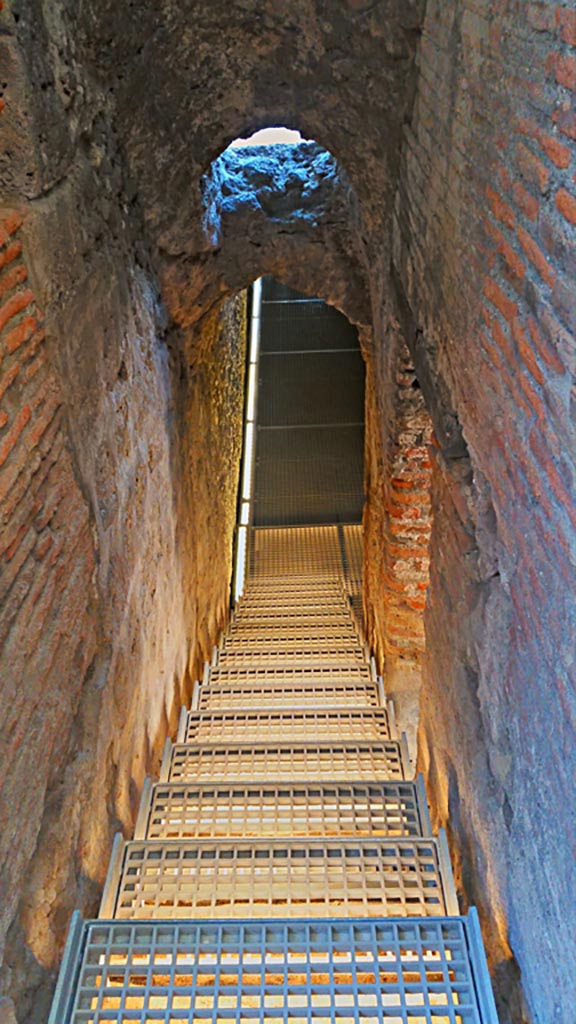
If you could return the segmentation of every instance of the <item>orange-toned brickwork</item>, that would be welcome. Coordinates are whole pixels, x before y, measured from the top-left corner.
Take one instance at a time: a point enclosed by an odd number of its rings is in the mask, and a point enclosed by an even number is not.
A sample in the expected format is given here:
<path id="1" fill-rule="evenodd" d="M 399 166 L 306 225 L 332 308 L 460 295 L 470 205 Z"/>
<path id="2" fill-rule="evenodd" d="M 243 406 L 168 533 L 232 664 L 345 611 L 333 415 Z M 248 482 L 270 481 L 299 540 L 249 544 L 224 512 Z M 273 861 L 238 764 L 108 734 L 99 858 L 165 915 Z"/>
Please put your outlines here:
<path id="1" fill-rule="evenodd" d="M 43 319 L 31 288 L 23 248 L 23 227 L 21 214 L 9 210 L 0 217 L 0 512 L 2 523 L 0 549 L 0 671 L 3 681 L 0 763 L 11 768 L 3 777 L 0 811 L 0 860 L 2 864 L 2 925 L 14 912 L 30 857 L 36 844 L 43 811 L 42 796 L 29 785 L 31 764 L 38 780 L 55 781 L 68 751 L 60 740 L 70 732 L 85 674 L 94 652 L 95 638 L 89 614 L 94 557 L 87 507 L 76 482 L 64 430 L 62 397 L 49 361 Z M 73 690 L 63 688 L 62 679 L 75 680 Z M 20 811 L 17 819 L 9 811 L 16 805 Z"/>
<path id="2" fill-rule="evenodd" d="M 574 547 L 576 536 L 573 387 L 576 370 L 576 238 L 575 16 L 572 3 L 545 0 L 509 3 L 429 0 L 420 49 L 421 76 L 411 126 L 407 129 L 397 208 L 395 262 L 415 321 L 449 391 L 466 446 L 456 459 L 440 447 L 434 456 L 432 566 L 426 618 L 428 662 L 421 718 L 422 764 L 427 768 L 440 820 L 450 817 L 454 842 L 464 861 L 471 846 L 481 846 L 472 893 L 487 883 L 491 905 L 506 908 L 489 944 L 491 956 L 511 970 L 502 988 L 513 998 L 515 970 L 508 943 L 518 960 L 531 1013 L 546 1021 L 567 1016 L 575 992 L 562 981 L 563 941 L 553 939 L 543 961 L 534 951 L 534 919 L 548 936 L 559 936 L 567 928 L 566 908 L 572 903 L 563 865 L 574 835 L 565 809 L 573 803 L 573 788 L 563 771 L 574 745 L 574 714 L 570 699 L 573 658 Z M 552 799 L 559 830 L 553 846 L 527 820 L 524 812 L 542 797 L 542 757 L 557 780 Z M 553 900 L 525 880 L 544 876 L 558 879 Z M 471 773 L 484 741 L 490 755 Z M 523 1008 L 510 1004 L 511 1019 L 522 1019 Z"/>
<path id="3" fill-rule="evenodd" d="M 385 568 L 383 578 L 386 608 L 387 654 L 416 658 L 424 649 L 423 611 L 425 607 L 429 573 L 430 503 L 431 467 L 429 447 L 432 439 L 431 425 L 408 353 L 402 352 L 395 380 L 396 406 L 395 432 L 391 440 L 389 459 L 385 481 Z"/>

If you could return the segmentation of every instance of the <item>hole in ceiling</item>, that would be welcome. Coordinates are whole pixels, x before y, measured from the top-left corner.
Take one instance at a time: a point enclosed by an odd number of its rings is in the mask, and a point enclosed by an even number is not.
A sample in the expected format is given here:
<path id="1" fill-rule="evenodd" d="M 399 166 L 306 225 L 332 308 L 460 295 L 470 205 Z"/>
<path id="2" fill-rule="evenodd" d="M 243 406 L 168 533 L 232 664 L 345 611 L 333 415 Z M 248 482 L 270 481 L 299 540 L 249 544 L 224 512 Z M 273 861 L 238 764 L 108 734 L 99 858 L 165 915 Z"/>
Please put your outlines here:
<path id="1" fill-rule="evenodd" d="M 307 140 L 302 137 L 299 131 L 286 128 L 282 126 L 275 126 L 262 129 L 257 131 L 247 138 L 239 138 L 235 140 L 230 144 L 229 148 L 240 148 L 256 146 L 264 146 L 280 144 L 287 145 L 296 145 Z"/>

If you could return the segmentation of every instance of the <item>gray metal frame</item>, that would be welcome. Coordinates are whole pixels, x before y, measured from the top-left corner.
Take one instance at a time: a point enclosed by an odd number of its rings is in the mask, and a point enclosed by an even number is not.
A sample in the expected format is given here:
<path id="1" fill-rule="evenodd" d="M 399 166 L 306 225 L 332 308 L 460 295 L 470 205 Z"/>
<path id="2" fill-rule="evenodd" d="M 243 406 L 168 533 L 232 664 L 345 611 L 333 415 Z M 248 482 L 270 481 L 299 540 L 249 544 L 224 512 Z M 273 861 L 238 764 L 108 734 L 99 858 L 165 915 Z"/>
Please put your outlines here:
<path id="1" fill-rule="evenodd" d="M 498 1024 L 476 917 L 473 911 L 466 917 L 359 919 L 252 920 L 179 922 L 167 921 L 145 922 L 89 921 L 74 930 L 74 946 L 70 943 L 67 971 L 48 1024 L 153 1024 L 189 1024 L 230 1022 L 236 1024 L 274 1020 L 282 1024 L 308 1024 L 312 1020 L 342 1024 L 421 1024 Z M 77 979 L 77 984 L 67 985 L 66 979 Z"/>

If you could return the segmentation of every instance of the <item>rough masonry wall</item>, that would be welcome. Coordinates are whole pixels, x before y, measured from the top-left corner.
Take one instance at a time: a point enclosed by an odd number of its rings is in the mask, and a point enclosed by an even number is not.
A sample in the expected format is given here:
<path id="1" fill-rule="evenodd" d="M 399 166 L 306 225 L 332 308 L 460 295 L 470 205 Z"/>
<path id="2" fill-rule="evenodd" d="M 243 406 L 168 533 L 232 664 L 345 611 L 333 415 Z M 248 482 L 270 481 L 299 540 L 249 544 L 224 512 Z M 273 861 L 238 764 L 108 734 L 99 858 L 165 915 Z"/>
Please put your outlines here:
<path id="1" fill-rule="evenodd" d="M 114 139 L 105 99 L 73 59 L 55 7 L 47 43 L 38 10 L 24 38 L 35 52 L 32 59 L 15 36 L 16 23 L 6 4 L 0 10 L 0 55 L 7 70 L 0 124 L 0 498 L 3 528 L 0 573 L 2 652 L 0 656 L 0 772 L 3 779 L 0 812 L 0 1019 L 12 1022 L 15 1001 L 19 1024 L 45 1021 L 70 915 L 75 906 L 90 916 L 97 908 L 114 830 L 131 831 L 144 775 L 157 769 L 165 736 L 175 731 L 180 704 L 226 616 L 238 465 L 238 440 L 230 441 L 243 402 L 243 317 L 234 304 L 218 316 L 207 337 L 216 347 L 212 356 L 203 352 L 203 324 L 196 328 L 197 351 L 184 361 L 177 329 L 168 325 Z M 191 473 L 208 451 L 213 472 Z M 222 410 L 228 402 L 234 410 L 229 424 Z M 202 587 L 202 617 L 194 615 Z"/>
<path id="2" fill-rule="evenodd" d="M 13 897 L 2 906 L 4 933 L 8 930 L 2 988 L 16 998 L 21 1021 L 35 1021 L 47 1014 L 51 983 L 72 908 L 95 912 L 114 829 L 130 834 L 144 774 L 156 771 L 165 736 L 174 733 L 180 706 L 226 620 L 238 475 L 244 363 L 242 299 L 228 303 L 209 329 L 197 330 L 197 347 L 180 393 L 169 371 L 166 346 L 159 337 L 155 297 L 136 281 L 125 305 L 112 303 L 117 319 L 111 318 L 104 291 L 90 275 L 90 290 L 99 294 L 97 325 L 81 288 L 64 306 L 65 319 L 76 324 L 71 334 L 56 325 L 50 341 L 55 366 L 65 366 L 62 377 L 47 358 L 40 316 L 19 271 L 18 232 L 6 240 L 2 253 L 15 254 L 2 281 L 19 280 L 6 297 L 4 343 L 5 420 L 2 435 L 2 487 L 9 524 L 4 533 L 3 594 L 7 640 L 3 653 L 3 678 L 12 686 L 4 701 L 2 765 L 8 781 L 2 793 L 3 889 Z M 9 217 L 6 222 L 11 229 L 21 218 Z M 67 395 L 66 415 L 61 405 L 64 387 Z M 107 334 L 106 349 L 97 343 Z"/>
<path id="3" fill-rule="evenodd" d="M 98 639 L 91 607 L 95 599 L 95 555 L 88 507 L 75 478 L 67 437 L 61 386 L 48 358 L 43 316 L 31 287 L 23 246 L 22 216 L 18 211 L 4 212 L 0 219 L 0 495 L 2 522 L 0 577 L 1 611 L 0 676 L 2 680 L 0 747 L 2 790 L 0 809 L 0 945 L 17 910 L 37 842 L 47 801 L 61 782 L 63 771 L 75 745 L 73 730 L 85 681 L 91 677 Z M 49 890 L 43 894 L 43 905 L 48 909 L 53 895 Z"/>
<path id="4" fill-rule="evenodd" d="M 226 300 L 210 312 L 199 324 L 184 331 L 179 346 L 185 383 L 182 390 L 180 471 L 179 476 L 179 534 L 184 576 L 187 582 L 185 597 L 185 617 L 193 631 L 194 641 L 189 662 L 197 667 L 212 657 L 212 648 L 227 620 L 229 610 L 231 561 L 237 517 L 237 502 L 243 431 L 245 362 L 246 358 L 246 292 Z M 195 675 L 189 672 L 181 700 L 188 704 Z"/>
<path id="5" fill-rule="evenodd" d="M 411 357 L 406 348 L 398 323 L 389 320 L 384 342 L 368 349 L 366 417 L 366 469 L 365 482 L 367 498 L 364 519 L 364 619 L 368 637 L 380 671 L 385 677 L 387 694 L 394 702 L 399 727 L 407 733 L 411 750 L 415 753 L 424 635 L 423 617 L 429 573 L 430 509 L 431 465 L 429 448 L 431 441 L 432 427 Z"/>
<path id="6" fill-rule="evenodd" d="M 167 516 L 166 499 L 171 489 L 169 417 L 170 383 L 165 348 L 158 336 L 158 316 L 144 277 L 127 275 L 119 263 L 110 281 L 112 251 L 71 267 L 58 309 L 45 282 L 55 283 L 50 254 L 62 264 L 61 235 L 53 231 L 55 211 L 30 205 L 16 239 L 23 237 L 38 305 L 33 304 L 25 281 L 7 294 L 3 368 L 5 377 L 2 474 L 9 522 L 3 568 L 6 616 L 13 616 L 3 655 L 3 680 L 14 688 L 3 696 L 3 772 L 2 835 L 7 839 L 2 887 L 11 897 L 2 903 L 2 939 L 7 939 L 1 988 L 18 999 L 21 1020 L 36 1019 L 48 1010 L 46 1000 L 70 913 L 75 905 L 93 913 L 113 832 L 118 826 L 130 830 L 142 778 L 157 756 L 170 721 L 176 721 L 175 682 L 186 672 L 189 640 L 183 616 L 182 579 L 176 543 L 174 509 Z M 45 339 L 35 324 L 43 307 L 47 310 Z M 59 198 L 58 222 L 62 224 L 65 202 Z M 55 244 L 51 254 L 44 233 L 50 234 Z"/>
<path id="7" fill-rule="evenodd" d="M 576 546 L 574 450 L 575 311 L 576 133 L 573 105 L 576 82 L 576 15 L 571 2 L 444 2 L 429 0 L 419 60 L 420 80 L 412 126 L 406 132 L 395 225 L 395 263 L 403 288 L 461 425 L 468 452 L 447 453 L 439 443 L 434 469 L 432 575 L 426 626 L 429 657 L 421 724 L 422 758 L 440 824 L 450 816 L 452 849 L 466 867 L 465 891 L 483 907 L 500 992 L 502 1021 L 566 1022 L 573 1015 L 576 981 L 567 964 L 567 936 L 575 930 L 573 856 L 576 820 L 572 772 L 575 734 L 573 638 Z M 518 971 L 525 1001 L 513 983 Z"/>

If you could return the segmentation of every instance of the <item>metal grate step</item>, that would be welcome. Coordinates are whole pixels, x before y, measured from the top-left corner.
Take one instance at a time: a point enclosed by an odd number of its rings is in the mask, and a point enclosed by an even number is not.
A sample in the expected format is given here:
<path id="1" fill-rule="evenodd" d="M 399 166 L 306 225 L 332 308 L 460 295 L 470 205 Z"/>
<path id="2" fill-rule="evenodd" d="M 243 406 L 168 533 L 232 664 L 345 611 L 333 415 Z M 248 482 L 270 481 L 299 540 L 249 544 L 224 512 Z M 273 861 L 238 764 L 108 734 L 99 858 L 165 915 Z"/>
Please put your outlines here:
<path id="1" fill-rule="evenodd" d="M 251 577 L 259 581 L 262 576 L 278 575 L 299 578 L 314 576 L 336 579 L 342 570 L 342 559 L 337 526 L 314 526 L 306 527 L 260 529 L 254 530 L 251 558 Z"/>
<path id="2" fill-rule="evenodd" d="M 363 647 L 355 637 L 340 634 L 329 637 L 323 635 L 306 637 L 291 635 L 263 637 L 259 632 L 251 636 L 243 636 L 241 644 L 239 637 L 229 637 L 223 641 L 218 661 L 229 652 L 236 658 L 257 662 L 259 657 L 267 657 L 271 653 L 289 660 L 300 654 L 304 654 L 307 660 L 313 659 L 321 661 L 337 656 L 341 658 L 343 654 L 351 658 L 355 658 L 365 663 L 365 652 Z"/>
<path id="3" fill-rule="evenodd" d="M 364 650 L 364 646 L 360 641 L 354 628 L 351 623 L 345 627 L 301 628 L 294 628 L 290 627 L 274 629 L 250 628 L 239 627 L 225 635 L 221 643 L 222 648 L 228 648 L 234 644 L 241 646 L 250 644 L 257 648 L 265 646 L 280 647 L 296 646 L 297 650 L 301 646 L 309 646 L 320 653 L 337 647 L 352 650 Z"/>
<path id="4" fill-rule="evenodd" d="M 347 739 L 354 740 L 379 740 L 392 738 L 387 711 L 382 708 L 366 708 L 304 709 L 300 711 L 278 710 L 265 708 L 246 711 L 188 712 L 185 735 L 178 738 L 184 743 L 214 743 L 230 741 L 239 742 L 281 740 L 288 735 L 292 741 L 320 739 L 328 739 L 332 742 Z"/>
<path id="5" fill-rule="evenodd" d="M 414 916 L 441 915 L 446 912 L 445 883 L 442 877 L 436 839 L 416 839 L 278 840 L 265 841 L 130 841 L 119 850 L 119 865 L 113 858 L 100 916 L 122 919 L 169 919 L 228 918 L 248 913 L 263 917 L 326 917 L 337 911 L 340 916 Z"/>
<path id="6" fill-rule="evenodd" d="M 289 665 L 294 666 L 322 666 L 334 664 L 341 665 L 345 663 L 357 665 L 366 665 L 365 651 L 358 646 L 352 650 L 339 647 L 323 649 L 318 645 L 301 643 L 286 648 L 279 644 L 271 644 L 262 648 L 252 645 L 240 649 L 232 647 L 221 649 L 217 656 L 217 667 L 232 667 L 249 666 L 260 667 Z"/>
<path id="7" fill-rule="evenodd" d="M 257 604 L 261 607 L 292 607 L 298 602 L 307 607 L 339 607 L 346 603 L 346 595 L 341 581 L 338 585 L 325 584 L 325 582 L 309 583 L 301 582 L 296 578 L 292 578 L 283 584 L 278 582 L 275 577 L 256 583 L 247 583 L 245 590 L 236 607 L 236 611 L 241 611 L 246 607 Z"/>
<path id="8" fill-rule="evenodd" d="M 322 683 L 342 682 L 363 685 L 372 680 L 368 664 L 348 663 L 339 665 L 323 664 L 308 666 L 296 666 L 289 664 L 269 667 L 255 666 L 221 666 L 211 669 L 209 677 L 209 685 L 224 686 L 258 682 L 266 680 L 275 685 L 281 682 L 316 685 Z"/>
<path id="9" fill-rule="evenodd" d="M 190 783 L 158 783 L 150 787 L 135 839 L 169 840 L 215 838 L 312 837 L 416 837 L 430 834 L 427 810 L 421 782 L 324 783 L 290 784 L 282 781 L 274 784 L 219 785 Z"/>
<path id="10" fill-rule="evenodd" d="M 253 597 L 243 598 L 235 608 L 233 621 L 237 622 L 246 616 L 256 616 L 267 622 L 285 618 L 330 617 L 339 615 L 345 617 L 348 613 L 349 605 L 342 594 L 295 595 L 289 603 L 285 598 L 270 594 L 266 595 L 256 602 Z"/>
<path id="11" fill-rule="evenodd" d="M 191 1024 L 213 1024 L 273 1021 L 283 1024 L 422 1024 L 498 1024 L 476 915 L 473 911 L 465 918 L 362 920 L 251 920 L 184 922 L 82 922 L 76 917 L 67 946 L 65 966 L 49 1024 Z M 78 979 L 74 997 L 62 978 Z"/>
<path id="12" fill-rule="evenodd" d="M 310 636 L 315 639 L 319 636 L 337 636 L 342 635 L 351 636 L 358 640 L 358 633 L 350 615 L 339 613 L 334 615 L 313 615 L 303 616 L 279 614 L 275 617 L 261 618 L 256 615 L 247 615 L 232 621 L 226 633 L 226 641 L 236 637 L 241 638 L 243 642 L 254 633 L 261 634 L 263 639 L 267 639 L 272 633 L 279 638 L 299 634 L 304 639 Z"/>
<path id="13" fill-rule="evenodd" d="M 342 597 L 343 591 L 343 579 L 327 573 L 317 572 L 289 574 L 277 574 L 272 571 L 251 577 L 247 581 L 245 591 L 245 597 L 265 594 L 272 598 L 277 595 L 279 597 L 294 594 L 299 594 L 309 597 L 313 595 L 319 596 L 324 594 Z"/>
<path id="14" fill-rule="evenodd" d="M 200 691 L 200 710 L 207 711 L 228 708 L 267 708 L 274 707 L 290 709 L 296 707 L 317 707 L 321 705 L 351 707 L 356 705 L 380 707 L 380 696 L 377 686 L 370 681 L 356 682 L 326 682 L 306 681 L 299 683 L 295 681 L 272 681 L 264 679 L 260 682 L 256 680 L 238 684 L 219 684 L 203 686 Z"/>
<path id="15" fill-rule="evenodd" d="M 267 631 L 273 628 L 310 629 L 317 631 L 324 626 L 331 628 L 355 628 L 348 610 L 340 608 L 329 612 L 325 610 L 311 609 L 303 612 L 301 608 L 289 611 L 283 607 L 278 609 L 275 613 L 263 614 L 254 610 L 247 610 L 244 614 L 235 616 L 232 621 L 230 629 L 231 634 L 238 628 L 258 628 Z"/>
<path id="16" fill-rule="evenodd" d="M 229 744 L 205 745 L 179 744 L 166 748 L 169 752 L 165 758 L 162 776 L 165 780 L 177 781 L 190 780 L 206 782 L 224 781 L 232 783 L 252 781 L 257 782 L 275 779 L 306 781 L 318 779 L 351 781 L 403 779 L 410 772 L 401 745 L 397 741 L 359 742 L 352 739 L 343 743 L 323 742 L 294 743 L 290 741 L 262 744 Z"/>
<path id="17" fill-rule="evenodd" d="M 316 614 L 320 613 L 335 614 L 349 613 L 349 601 L 344 591 L 307 590 L 295 590 L 281 591 L 270 588 L 270 592 L 256 592 L 246 591 L 234 610 L 234 618 L 243 616 L 250 613 L 261 613 L 277 614 L 279 610 L 285 610 L 289 614 L 301 611 L 306 614 Z"/>
<path id="18" fill-rule="evenodd" d="M 234 614 L 232 622 L 237 623 L 242 622 L 247 618 L 263 623 L 302 622 L 307 622 L 311 620 L 320 622 L 336 620 L 349 621 L 349 606 L 343 598 L 329 602 L 326 597 L 303 600 L 299 598 L 298 603 L 286 604 L 284 600 L 275 600 L 272 596 L 264 603 L 239 605 Z"/>

